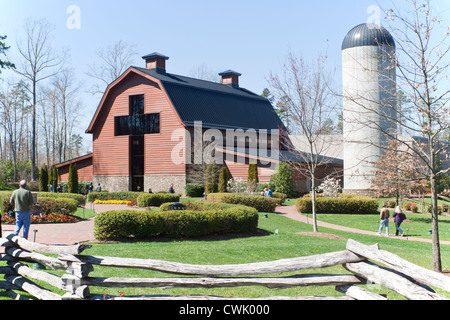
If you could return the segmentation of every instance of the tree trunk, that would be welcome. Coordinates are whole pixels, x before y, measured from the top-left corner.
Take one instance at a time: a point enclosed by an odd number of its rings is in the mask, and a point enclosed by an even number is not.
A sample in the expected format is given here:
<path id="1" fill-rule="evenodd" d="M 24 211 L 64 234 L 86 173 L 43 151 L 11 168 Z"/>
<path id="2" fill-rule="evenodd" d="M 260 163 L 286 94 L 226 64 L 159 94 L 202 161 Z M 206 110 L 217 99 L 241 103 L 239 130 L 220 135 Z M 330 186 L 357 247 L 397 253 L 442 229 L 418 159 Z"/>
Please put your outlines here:
<path id="1" fill-rule="evenodd" d="M 441 258 L 439 237 L 438 218 L 438 204 L 436 176 L 434 173 L 431 173 L 430 178 L 431 193 L 432 211 L 431 215 L 432 219 L 432 241 L 433 263 L 433 270 L 437 272 L 442 272 L 442 265 Z"/>
<path id="2" fill-rule="evenodd" d="M 316 209 L 316 200 L 315 175 L 316 174 L 312 173 L 311 178 L 311 186 L 312 190 L 311 191 L 312 203 L 312 207 L 313 225 L 313 230 L 314 232 L 318 232 L 317 224 Z"/>

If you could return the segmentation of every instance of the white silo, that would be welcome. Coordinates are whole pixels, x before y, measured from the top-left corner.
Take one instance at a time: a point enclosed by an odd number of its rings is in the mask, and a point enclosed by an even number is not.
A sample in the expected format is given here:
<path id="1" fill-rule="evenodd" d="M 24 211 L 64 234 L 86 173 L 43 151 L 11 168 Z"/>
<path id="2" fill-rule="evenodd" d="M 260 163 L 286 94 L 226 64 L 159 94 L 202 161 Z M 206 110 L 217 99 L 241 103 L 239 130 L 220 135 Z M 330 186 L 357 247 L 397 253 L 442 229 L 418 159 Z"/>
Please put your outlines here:
<path id="1" fill-rule="evenodd" d="M 366 193 L 371 187 L 371 183 L 374 173 L 373 163 L 378 161 L 383 152 L 381 147 L 386 141 L 387 137 L 386 132 L 395 135 L 397 127 L 395 122 L 397 115 L 395 110 L 396 102 L 396 87 L 395 42 L 392 36 L 385 28 L 371 24 L 361 24 L 352 29 L 345 38 L 342 45 L 343 95 L 344 182 L 344 193 Z"/>

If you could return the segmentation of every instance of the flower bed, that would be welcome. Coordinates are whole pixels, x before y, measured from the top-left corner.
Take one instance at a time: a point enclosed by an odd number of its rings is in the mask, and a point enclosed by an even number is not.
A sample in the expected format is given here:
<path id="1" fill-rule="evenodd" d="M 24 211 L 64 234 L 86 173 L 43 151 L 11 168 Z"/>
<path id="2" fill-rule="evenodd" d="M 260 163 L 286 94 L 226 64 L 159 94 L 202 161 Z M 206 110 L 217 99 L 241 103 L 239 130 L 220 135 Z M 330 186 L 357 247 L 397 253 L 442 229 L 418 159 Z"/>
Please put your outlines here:
<path id="1" fill-rule="evenodd" d="M 52 214 L 43 214 L 42 216 L 38 215 L 31 215 L 31 223 L 33 224 L 48 223 L 73 223 L 79 221 L 79 219 L 71 215 L 50 213 Z M 5 214 L 6 215 L 2 215 L 1 223 L 5 224 L 15 224 L 16 220 L 11 218 L 9 215 Z"/>
<path id="2" fill-rule="evenodd" d="M 133 203 L 133 201 L 123 200 L 98 200 L 98 199 L 93 202 L 95 204 L 121 204 L 132 205 Z M 136 203 L 135 201 L 134 203 Z"/>

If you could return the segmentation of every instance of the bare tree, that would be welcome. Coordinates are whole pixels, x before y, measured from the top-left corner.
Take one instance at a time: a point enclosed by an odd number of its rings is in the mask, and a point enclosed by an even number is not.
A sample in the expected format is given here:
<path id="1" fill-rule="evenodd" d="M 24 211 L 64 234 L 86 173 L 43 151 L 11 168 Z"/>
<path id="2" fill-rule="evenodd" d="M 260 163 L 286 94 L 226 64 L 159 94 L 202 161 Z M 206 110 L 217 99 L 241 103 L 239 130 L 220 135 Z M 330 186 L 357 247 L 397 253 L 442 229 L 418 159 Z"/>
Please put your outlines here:
<path id="1" fill-rule="evenodd" d="M 332 72 L 326 69 L 326 56 L 319 56 L 315 61 L 308 63 L 301 57 L 297 57 L 290 53 L 286 61 L 282 66 L 282 71 L 281 75 L 271 74 L 269 78 L 269 83 L 272 88 L 271 91 L 277 99 L 282 100 L 287 111 L 291 116 L 290 126 L 291 130 L 304 136 L 307 142 L 307 150 L 296 150 L 291 146 L 286 146 L 296 153 L 304 164 L 300 165 L 295 161 L 289 161 L 294 169 L 311 181 L 312 208 L 314 232 L 318 232 L 315 206 L 316 198 L 316 181 L 318 177 L 318 168 L 331 162 L 331 158 L 323 155 L 329 147 L 329 139 L 324 138 L 324 132 L 329 125 L 330 120 L 337 116 L 336 104 L 330 87 L 331 83 Z"/>
<path id="2" fill-rule="evenodd" d="M 218 72 L 213 71 L 212 69 L 205 64 L 202 64 L 190 70 L 189 75 L 191 77 L 193 77 L 199 79 L 220 83 L 221 79 Z"/>
<path id="3" fill-rule="evenodd" d="M 440 170 L 437 164 L 437 158 L 442 156 L 448 149 L 448 145 L 438 142 L 439 135 L 449 129 L 450 113 L 450 90 L 448 83 L 450 76 L 450 64 L 449 60 L 450 44 L 450 32 L 449 21 L 444 22 L 436 12 L 431 0 L 408 0 L 409 6 L 405 13 L 395 9 L 387 11 L 388 19 L 401 27 L 393 27 L 393 32 L 398 44 L 399 54 L 397 66 L 399 84 L 410 102 L 410 106 L 415 112 L 416 118 L 406 115 L 408 120 L 398 124 L 407 127 L 414 132 L 420 132 L 426 140 L 414 144 L 410 143 L 404 143 L 422 162 L 426 167 L 431 189 L 432 217 L 433 268 L 437 272 L 442 271 L 442 266 L 439 240 L 437 178 L 442 175 L 447 174 L 450 168 Z"/>
<path id="4" fill-rule="evenodd" d="M 26 38 L 25 43 L 17 44 L 19 52 L 23 59 L 23 63 L 19 65 L 15 71 L 30 82 L 30 92 L 32 95 L 32 125 L 31 148 L 32 174 L 32 180 L 36 179 L 35 173 L 36 165 L 36 154 L 37 150 L 36 135 L 37 130 L 36 125 L 37 87 L 38 83 L 55 75 L 59 71 L 58 69 L 62 64 L 64 57 L 56 55 L 51 46 L 51 34 L 53 27 L 44 19 L 39 20 L 28 20 L 25 25 Z"/>
<path id="5" fill-rule="evenodd" d="M 402 108 L 397 108 L 394 104 L 386 103 L 385 108 L 395 108 L 395 112 L 381 113 L 377 115 L 391 122 L 401 129 L 393 130 L 387 130 L 380 123 L 372 122 L 366 125 L 376 128 L 388 139 L 397 141 L 401 149 L 417 158 L 421 164 L 417 168 L 424 168 L 423 175 L 429 180 L 431 188 L 433 269 L 438 272 L 442 271 L 439 237 L 437 199 L 437 177 L 448 174 L 450 168 L 439 169 L 437 159 L 446 157 L 449 147 L 448 143 L 442 143 L 438 137 L 449 129 L 450 119 L 450 90 L 448 83 L 450 76 L 450 32 L 449 21 L 444 22 L 435 11 L 431 0 L 405 0 L 406 7 L 385 10 L 389 28 L 396 42 L 397 52 L 386 49 L 386 55 L 390 55 L 390 62 L 395 62 L 397 77 L 397 100 L 402 100 Z M 358 104 L 363 112 L 375 112 L 366 108 L 374 102 L 369 95 L 365 97 L 344 97 Z M 387 144 L 378 146 L 388 151 Z M 387 79 L 380 79 L 385 82 L 393 80 Z M 402 137 L 397 133 L 402 132 Z"/>
<path id="6" fill-rule="evenodd" d="M 95 84 L 89 92 L 94 95 L 99 93 L 102 94 L 107 86 L 118 78 L 131 64 L 133 56 L 137 54 L 134 49 L 134 46 L 120 40 L 113 45 L 106 48 L 103 48 L 97 51 L 97 56 L 100 60 L 99 64 L 94 63 L 90 65 L 87 75 L 99 81 L 101 84 Z"/>
<path id="7" fill-rule="evenodd" d="M 42 129 L 44 133 L 44 137 L 46 148 L 48 164 L 52 163 L 65 161 L 73 156 L 72 145 L 72 138 L 74 126 L 82 110 L 80 101 L 76 99 L 80 88 L 74 82 L 74 75 L 71 70 L 65 69 L 53 78 L 49 87 L 44 91 L 44 95 L 42 103 L 41 119 Z"/>

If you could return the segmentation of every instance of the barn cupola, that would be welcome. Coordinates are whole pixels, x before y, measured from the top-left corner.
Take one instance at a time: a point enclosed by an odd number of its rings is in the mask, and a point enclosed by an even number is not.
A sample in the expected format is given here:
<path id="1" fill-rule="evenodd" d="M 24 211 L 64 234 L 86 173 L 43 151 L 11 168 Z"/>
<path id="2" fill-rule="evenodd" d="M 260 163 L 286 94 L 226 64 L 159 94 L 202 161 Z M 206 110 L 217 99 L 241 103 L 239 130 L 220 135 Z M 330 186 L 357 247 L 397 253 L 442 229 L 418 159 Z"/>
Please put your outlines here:
<path id="1" fill-rule="evenodd" d="M 222 77 L 221 83 L 224 84 L 232 86 L 234 88 L 239 88 L 239 78 L 241 75 L 241 74 L 235 71 L 231 70 L 228 70 L 218 74 Z"/>
<path id="2" fill-rule="evenodd" d="M 165 73 L 166 71 L 166 61 L 170 58 L 166 56 L 156 52 L 149 54 L 142 57 L 146 62 L 146 69 L 154 69 L 159 73 Z"/>

